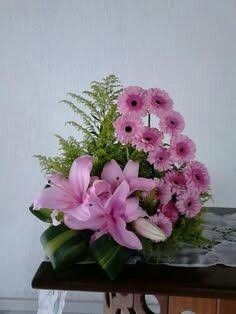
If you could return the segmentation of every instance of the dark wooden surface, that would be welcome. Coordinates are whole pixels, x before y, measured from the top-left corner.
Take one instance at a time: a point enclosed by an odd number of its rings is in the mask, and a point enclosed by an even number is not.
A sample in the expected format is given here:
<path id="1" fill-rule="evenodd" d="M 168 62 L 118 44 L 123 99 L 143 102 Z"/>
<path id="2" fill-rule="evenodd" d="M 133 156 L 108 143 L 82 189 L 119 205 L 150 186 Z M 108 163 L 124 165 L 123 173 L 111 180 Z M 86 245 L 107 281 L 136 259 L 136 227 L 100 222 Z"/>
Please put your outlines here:
<path id="1" fill-rule="evenodd" d="M 128 265 L 116 280 L 111 281 L 99 266 L 95 264 L 77 264 L 68 271 L 57 275 L 49 262 L 42 262 L 32 281 L 32 287 L 39 289 L 73 290 L 78 291 L 110 292 L 133 293 L 156 294 L 212 298 L 229 299 L 236 299 L 236 268 L 219 265 L 209 267 L 197 268 L 176 267 L 164 265 L 150 265 L 139 263 L 135 265 Z"/>

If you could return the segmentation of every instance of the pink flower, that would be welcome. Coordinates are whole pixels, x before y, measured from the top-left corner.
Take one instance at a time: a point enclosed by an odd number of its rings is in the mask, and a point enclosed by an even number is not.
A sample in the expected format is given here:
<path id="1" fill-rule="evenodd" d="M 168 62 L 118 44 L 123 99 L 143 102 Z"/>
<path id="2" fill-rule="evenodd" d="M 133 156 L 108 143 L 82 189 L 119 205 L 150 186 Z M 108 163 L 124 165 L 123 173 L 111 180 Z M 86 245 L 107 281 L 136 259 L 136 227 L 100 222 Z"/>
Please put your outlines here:
<path id="1" fill-rule="evenodd" d="M 167 217 L 168 217 L 173 224 L 178 220 L 179 216 L 178 210 L 177 209 L 175 205 L 175 202 L 171 200 L 172 201 L 169 201 L 166 205 L 162 205 L 160 208 L 161 213 L 162 213 Z"/>
<path id="2" fill-rule="evenodd" d="M 138 117 L 145 116 L 147 112 L 147 107 L 145 103 L 145 95 L 146 91 L 140 87 L 135 86 L 131 86 L 124 89 L 122 93 L 119 95 L 118 100 L 118 110 L 121 114 L 125 114 L 130 113 L 133 115 L 138 116 Z"/>
<path id="3" fill-rule="evenodd" d="M 134 142 L 135 143 L 138 150 L 143 150 L 146 152 L 154 150 L 155 148 L 156 147 L 162 143 L 163 135 L 158 129 L 154 128 L 144 127 L 141 134 L 138 136 Z"/>
<path id="4" fill-rule="evenodd" d="M 150 217 L 151 222 L 158 226 L 162 230 L 163 230 L 167 238 L 168 237 L 171 235 L 172 231 L 172 224 L 169 218 L 167 218 L 164 214 L 160 213 Z"/>
<path id="5" fill-rule="evenodd" d="M 147 91 L 146 98 L 145 100 L 150 113 L 156 114 L 158 117 L 163 111 L 165 112 L 169 111 L 172 109 L 173 103 L 172 99 L 169 97 L 168 93 L 163 90 L 155 88 L 152 88 Z"/>
<path id="6" fill-rule="evenodd" d="M 185 173 L 187 180 L 189 186 L 196 189 L 200 192 L 204 192 L 208 190 L 209 188 L 210 182 L 210 178 L 207 170 L 205 166 L 201 163 L 197 161 L 193 161 L 187 165 Z"/>
<path id="7" fill-rule="evenodd" d="M 170 167 L 172 163 L 171 158 L 170 160 L 171 155 L 169 149 L 161 147 L 158 147 L 153 151 L 149 153 L 149 156 L 147 160 L 149 161 L 149 163 L 154 165 L 154 168 L 160 171 L 168 170 Z"/>
<path id="8" fill-rule="evenodd" d="M 201 205 L 199 197 L 199 195 L 191 191 L 187 191 L 179 195 L 176 203 L 176 207 L 177 207 L 180 213 L 185 214 L 185 215 L 187 218 L 191 218 L 195 216 L 199 213 L 201 209 Z"/>
<path id="9" fill-rule="evenodd" d="M 161 131 L 162 131 L 165 133 L 167 133 L 173 136 L 174 135 L 179 133 L 182 132 L 185 126 L 184 120 L 180 113 L 179 113 L 175 111 L 169 111 L 171 112 L 163 113 L 160 118 L 160 123 L 159 123 Z"/>
<path id="10" fill-rule="evenodd" d="M 123 180 L 127 181 L 130 187 L 130 193 L 132 193 L 137 190 L 149 192 L 150 191 L 155 187 L 155 183 L 154 180 L 140 177 L 138 177 L 139 167 L 139 163 L 131 160 L 129 160 L 123 170 L 121 168 L 115 160 L 112 160 L 105 165 L 101 174 L 101 179 L 105 181 L 110 184 L 112 193 L 116 189 Z"/>
<path id="11" fill-rule="evenodd" d="M 181 135 L 180 134 L 175 137 L 172 138 L 171 143 L 171 152 L 172 160 L 180 164 L 188 162 L 192 159 L 193 159 L 195 155 L 196 149 L 194 142 L 189 138 L 187 136 Z"/>
<path id="12" fill-rule="evenodd" d="M 171 185 L 171 191 L 174 193 L 179 193 L 186 189 L 186 179 L 184 173 L 173 170 L 166 174 L 165 178 Z"/>
<path id="13" fill-rule="evenodd" d="M 90 174 L 92 167 L 92 157 L 87 155 L 83 155 L 75 160 L 72 165 L 70 171 L 68 180 L 60 174 L 53 175 L 49 178 L 51 187 L 43 189 L 37 198 L 34 202 L 34 208 L 47 208 L 61 211 L 79 220 L 83 221 L 87 220 L 90 216 L 89 208 L 88 203 L 88 196 L 87 190 L 89 185 L 90 179 Z"/>
<path id="14" fill-rule="evenodd" d="M 170 183 L 165 181 L 166 180 L 160 179 L 156 179 L 155 181 L 157 189 L 157 199 L 161 201 L 159 202 L 164 205 L 166 205 L 171 199 L 172 195 L 171 191 L 171 187 Z"/>
<path id="15" fill-rule="evenodd" d="M 112 194 L 111 185 L 107 182 L 103 180 L 98 180 L 95 180 L 89 190 L 90 196 L 90 202 L 93 196 L 95 196 L 97 202 L 98 201 L 98 199 L 101 204 L 105 204 Z"/>
<path id="16" fill-rule="evenodd" d="M 79 230 L 90 229 L 95 231 L 93 238 L 94 240 L 105 234 L 110 234 L 116 242 L 123 246 L 133 249 L 142 249 L 142 244 L 136 235 L 132 232 L 126 229 L 126 224 L 136 220 L 140 217 L 144 217 L 145 213 L 139 206 L 139 200 L 133 197 L 128 199 L 130 193 L 129 184 L 124 180 L 117 188 L 111 196 L 105 203 L 101 203 L 99 198 L 96 198 L 96 195 L 92 195 L 90 201 L 90 207 L 91 217 L 86 221 L 83 222 L 65 214 L 64 221 L 69 228 Z"/>
<path id="17" fill-rule="evenodd" d="M 126 115 L 118 117 L 116 121 L 112 122 L 115 129 L 117 136 L 118 140 L 123 143 L 127 144 L 128 143 L 133 143 L 136 138 L 142 134 L 143 129 L 143 125 L 142 121 L 138 118 L 134 116 L 129 114 L 130 115 Z"/>

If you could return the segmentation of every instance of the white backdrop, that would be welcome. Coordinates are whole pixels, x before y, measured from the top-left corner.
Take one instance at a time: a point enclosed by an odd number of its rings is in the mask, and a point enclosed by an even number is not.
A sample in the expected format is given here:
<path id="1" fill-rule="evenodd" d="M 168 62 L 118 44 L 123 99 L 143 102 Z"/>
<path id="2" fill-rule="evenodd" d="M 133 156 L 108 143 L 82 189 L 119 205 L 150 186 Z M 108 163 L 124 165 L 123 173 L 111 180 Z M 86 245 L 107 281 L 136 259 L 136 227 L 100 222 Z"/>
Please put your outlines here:
<path id="1" fill-rule="evenodd" d="M 27 208 L 45 182 L 37 162 L 31 155 L 39 153 L 56 154 L 56 141 L 53 136 L 56 132 L 66 136 L 72 132 L 63 123 L 73 115 L 57 102 L 64 98 L 67 92 L 78 92 L 87 86 L 91 80 L 100 79 L 109 73 L 116 73 L 124 85 L 132 84 L 147 87 L 157 86 L 167 89 L 175 102 L 175 106 L 185 117 L 187 126 L 185 133 L 196 141 L 198 158 L 208 166 L 211 176 L 215 201 L 214 205 L 232 207 L 236 205 L 236 148 L 235 144 L 236 98 L 235 94 L 236 74 L 236 2 L 232 0 L 189 0 L 173 1 L 149 0 L 145 1 L 127 0 L 56 0 L 0 0 L 0 107 L 1 111 L 0 130 L 1 149 L 0 180 L 0 297 L 33 297 L 34 293 L 30 287 L 30 281 L 43 255 L 39 242 L 39 238 L 44 226 L 28 213 Z"/>

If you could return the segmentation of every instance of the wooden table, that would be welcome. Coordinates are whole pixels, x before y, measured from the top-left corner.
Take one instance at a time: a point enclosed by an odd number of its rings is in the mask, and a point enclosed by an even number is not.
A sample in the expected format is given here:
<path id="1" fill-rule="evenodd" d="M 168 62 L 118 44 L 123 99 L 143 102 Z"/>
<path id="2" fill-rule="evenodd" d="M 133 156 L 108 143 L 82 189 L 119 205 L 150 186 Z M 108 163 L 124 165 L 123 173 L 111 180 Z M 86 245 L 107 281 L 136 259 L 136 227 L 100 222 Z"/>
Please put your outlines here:
<path id="1" fill-rule="evenodd" d="M 101 292 L 105 292 L 104 305 L 104 313 L 129 313 L 133 314 L 154 313 L 149 310 L 145 300 L 145 295 L 149 294 L 153 295 L 158 299 L 161 310 L 160 314 L 179 314 L 190 309 L 193 313 L 200 314 L 236 314 L 236 268 L 219 265 L 199 268 L 193 267 L 178 267 L 163 265 L 148 265 L 141 263 L 134 265 L 127 265 L 121 275 L 116 279 L 111 281 L 99 266 L 95 264 L 78 264 L 74 266 L 67 272 L 56 274 L 53 270 L 50 262 L 42 262 L 33 279 L 32 283 L 32 287 L 36 289 L 86 291 Z"/>

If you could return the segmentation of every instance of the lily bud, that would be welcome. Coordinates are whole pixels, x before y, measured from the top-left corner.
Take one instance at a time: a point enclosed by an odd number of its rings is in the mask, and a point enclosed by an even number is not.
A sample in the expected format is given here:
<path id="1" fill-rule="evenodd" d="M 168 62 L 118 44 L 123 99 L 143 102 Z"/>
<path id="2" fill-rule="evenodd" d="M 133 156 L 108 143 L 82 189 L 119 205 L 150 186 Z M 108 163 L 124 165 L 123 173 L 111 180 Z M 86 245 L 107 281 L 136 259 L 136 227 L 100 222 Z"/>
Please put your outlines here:
<path id="1" fill-rule="evenodd" d="M 164 232 L 158 227 L 152 223 L 149 219 L 143 218 L 139 218 L 132 223 L 132 224 L 136 232 L 143 237 L 151 239 L 153 242 L 157 242 L 164 241 L 166 238 L 166 236 Z"/>

